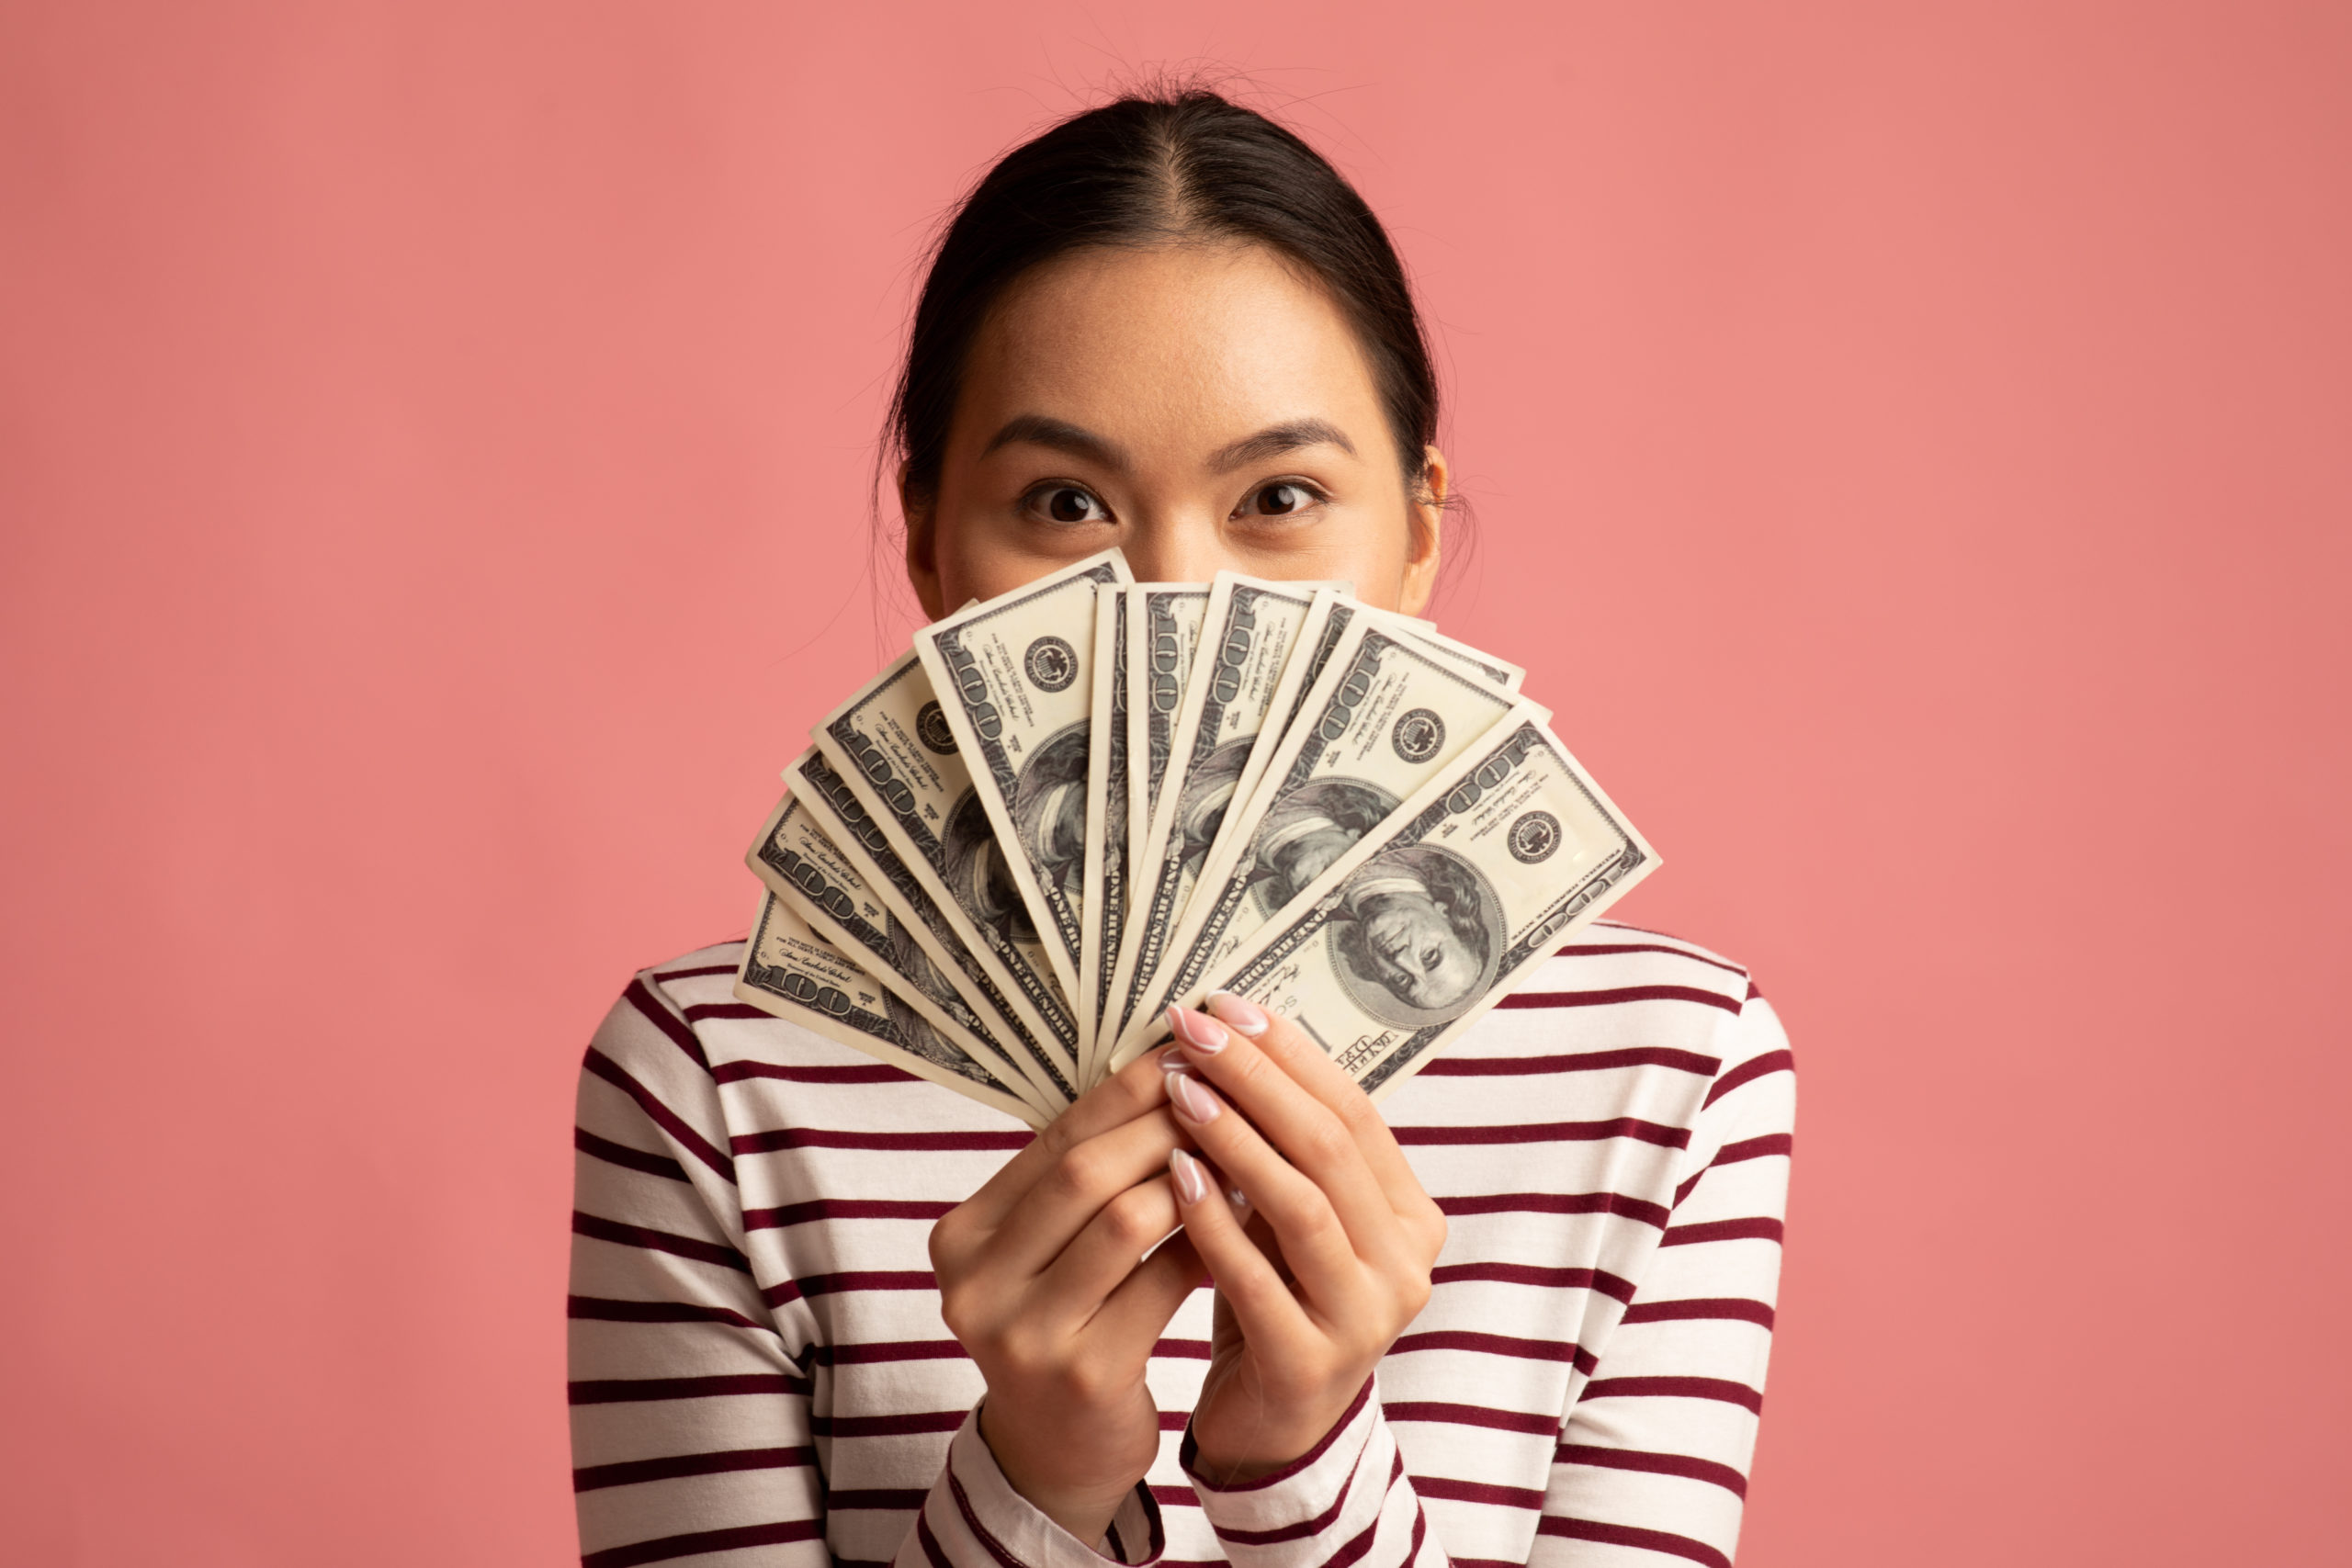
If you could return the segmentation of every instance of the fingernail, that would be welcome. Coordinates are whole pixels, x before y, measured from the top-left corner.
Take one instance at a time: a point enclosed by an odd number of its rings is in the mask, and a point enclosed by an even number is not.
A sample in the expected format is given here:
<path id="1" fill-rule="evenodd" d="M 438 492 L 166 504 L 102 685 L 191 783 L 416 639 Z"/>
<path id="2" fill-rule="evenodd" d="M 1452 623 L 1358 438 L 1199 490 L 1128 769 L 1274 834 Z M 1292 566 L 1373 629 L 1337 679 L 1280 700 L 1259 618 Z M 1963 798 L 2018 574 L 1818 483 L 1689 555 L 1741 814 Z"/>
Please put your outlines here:
<path id="1" fill-rule="evenodd" d="M 1214 1055 L 1227 1044 L 1226 1032 L 1217 1023 L 1200 1013 L 1181 1009 L 1171 1005 L 1168 1010 L 1170 1027 L 1181 1043 L 1193 1054 L 1202 1056 Z"/>
<path id="2" fill-rule="evenodd" d="M 1191 1064 L 1182 1055 L 1179 1047 L 1171 1044 L 1159 1054 L 1157 1064 L 1163 1073 L 1180 1072 L 1189 1070 Z"/>
<path id="3" fill-rule="evenodd" d="M 1169 1162 L 1172 1180 L 1181 1201 L 1188 1206 L 1199 1203 L 1206 1196 L 1207 1185 L 1198 1163 L 1182 1149 L 1171 1150 Z"/>
<path id="4" fill-rule="evenodd" d="M 1223 1110 L 1217 1096 L 1188 1073 L 1169 1075 L 1165 1080 L 1170 1098 L 1180 1113 L 1198 1125 L 1204 1125 L 1214 1121 Z"/>
<path id="5" fill-rule="evenodd" d="M 1232 993 L 1218 990 L 1207 998 L 1207 1006 L 1217 1017 L 1240 1033 L 1253 1038 L 1264 1032 L 1269 1023 L 1268 1014 L 1257 1005 Z"/>
<path id="6" fill-rule="evenodd" d="M 1252 1206 L 1249 1198 L 1238 1186 L 1227 1190 L 1226 1195 L 1237 1216 L 1246 1218 Z"/>

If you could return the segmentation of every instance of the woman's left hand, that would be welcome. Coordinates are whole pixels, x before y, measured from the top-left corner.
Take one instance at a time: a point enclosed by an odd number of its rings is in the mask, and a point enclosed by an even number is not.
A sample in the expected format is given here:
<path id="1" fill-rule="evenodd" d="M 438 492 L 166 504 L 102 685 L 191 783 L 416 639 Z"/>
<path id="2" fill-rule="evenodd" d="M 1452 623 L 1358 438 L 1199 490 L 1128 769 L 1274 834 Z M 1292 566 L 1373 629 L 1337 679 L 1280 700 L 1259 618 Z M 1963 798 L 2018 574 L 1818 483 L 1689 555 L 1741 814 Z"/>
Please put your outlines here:
<path id="1" fill-rule="evenodd" d="M 1181 1215 L 1196 1251 L 1216 1280 L 1217 1293 L 1211 1362 L 1192 1423 L 1199 1470 L 1224 1484 L 1258 1479 L 1300 1458 L 1338 1424 L 1390 1345 L 1425 1305 L 1447 1225 L 1369 1098 L 1304 1032 L 1235 996 L 1211 997 L 1208 1014 L 1169 1010 L 1185 1069 L 1170 1073 L 1170 1100 L 1180 1126 L 1271 1229 L 1278 1251 L 1261 1250 L 1209 1170 L 1180 1149 L 1170 1162 Z"/>

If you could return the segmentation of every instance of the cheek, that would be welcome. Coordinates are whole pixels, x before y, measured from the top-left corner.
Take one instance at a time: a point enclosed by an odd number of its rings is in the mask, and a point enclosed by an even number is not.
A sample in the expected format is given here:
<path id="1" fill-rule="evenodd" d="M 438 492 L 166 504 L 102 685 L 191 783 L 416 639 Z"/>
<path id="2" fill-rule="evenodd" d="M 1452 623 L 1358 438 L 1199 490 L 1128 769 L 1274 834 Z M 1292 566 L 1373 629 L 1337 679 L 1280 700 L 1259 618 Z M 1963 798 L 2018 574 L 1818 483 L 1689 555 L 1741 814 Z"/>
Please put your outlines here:
<path id="1" fill-rule="evenodd" d="M 1316 532 L 1311 550 L 1320 558 L 1313 570 L 1295 570 L 1288 575 L 1326 577 L 1353 581 L 1359 597 L 1377 608 L 1396 610 L 1408 546 L 1408 526 L 1401 503 L 1344 509 Z"/>
<path id="2" fill-rule="evenodd" d="M 1036 579 L 1061 562 L 1034 556 L 997 529 L 945 508 L 935 528 L 933 548 L 944 608 L 949 614 L 971 599 L 988 600 Z"/>

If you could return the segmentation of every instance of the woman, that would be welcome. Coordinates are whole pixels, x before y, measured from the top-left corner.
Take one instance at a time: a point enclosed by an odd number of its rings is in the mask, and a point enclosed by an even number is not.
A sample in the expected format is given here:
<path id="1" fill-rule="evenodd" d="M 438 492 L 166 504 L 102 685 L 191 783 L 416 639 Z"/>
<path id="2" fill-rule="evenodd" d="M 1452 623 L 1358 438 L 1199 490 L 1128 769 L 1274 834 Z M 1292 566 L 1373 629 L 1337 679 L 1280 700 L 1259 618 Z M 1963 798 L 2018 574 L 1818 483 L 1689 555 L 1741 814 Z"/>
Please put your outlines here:
<path id="1" fill-rule="evenodd" d="M 1735 1543 L 1769 1345 L 1794 1093 L 1784 1039 L 1744 971 L 1680 941 L 1603 926 L 1587 931 L 1378 1112 L 1310 1040 L 1233 997 L 1170 1020 L 1179 1041 L 1097 1088 L 1042 1134 L 731 1001 L 734 942 L 640 974 L 597 1035 L 582 1081 L 572 1298 L 573 1435 L 585 1562 L 898 1563 L 906 1568 L 1221 1562 L 1262 1565 L 1726 1562 Z M 1285 130 L 1195 91 L 1082 113 L 1008 155 L 967 198 L 932 260 L 893 412 L 909 575 L 927 614 L 1001 592 L 1115 542 L 1142 580 L 1205 580 L 1222 567 L 1286 580 L 1351 580 L 1365 601 L 1418 615 L 1437 576 L 1448 481 L 1429 355 L 1405 277 L 1379 224 L 1340 175 Z"/>

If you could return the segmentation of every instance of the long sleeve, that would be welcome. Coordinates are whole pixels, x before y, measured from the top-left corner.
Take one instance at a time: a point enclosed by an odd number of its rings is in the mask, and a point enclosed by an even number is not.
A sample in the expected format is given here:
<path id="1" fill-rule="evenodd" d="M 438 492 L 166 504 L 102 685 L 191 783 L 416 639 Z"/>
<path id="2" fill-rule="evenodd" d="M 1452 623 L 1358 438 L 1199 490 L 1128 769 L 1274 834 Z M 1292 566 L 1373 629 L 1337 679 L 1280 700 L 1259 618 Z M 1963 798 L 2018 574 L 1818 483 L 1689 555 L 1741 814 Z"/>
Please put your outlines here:
<path id="1" fill-rule="evenodd" d="M 812 1435 L 810 1379 L 776 1328 L 746 1256 L 719 1090 L 684 1024 L 642 978 L 633 984 L 597 1032 L 580 1079 L 569 1327 L 570 1394 L 577 1512 L 585 1568 L 623 1568 L 727 1551 L 731 1563 L 826 1568 L 823 1492 Z"/>
<path id="2" fill-rule="evenodd" d="M 1370 1380 L 1331 1432 L 1304 1456 L 1272 1474 L 1248 1483 L 1223 1484 L 1198 1470 L 1189 1431 L 1182 1461 L 1213 1529 L 1233 1568 L 1306 1568 L 1317 1563 L 1360 1568 L 1403 1568 L 1408 1564 L 1443 1564 L 1446 1554 L 1430 1534 L 1429 1522 L 1379 1399 L 1376 1377 Z"/>
<path id="3" fill-rule="evenodd" d="M 1773 1010 L 1753 989 L 1725 1031 L 1721 1063 L 1685 1153 L 1672 1209 L 1650 1266 L 1564 1424 L 1552 1468 L 1529 1568 L 1589 1568 L 1686 1562 L 1728 1568 L 1736 1547 L 1761 1408 L 1779 1278 L 1795 1101 L 1792 1057 Z"/>
<path id="4" fill-rule="evenodd" d="M 742 1003 L 731 992 L 741 944 L 708 947 L 639 976 L 598 1032 L 581 1080 L 571 1297 L 572 1411 L 583 1563 L 786 1568 L 1197 1568 L 1225 1560 L 1248 1568 L 1566 1568 L 1727 1560 L 1736 1537 L 1774 1302 L 1794 1089 L 1779 1025 L 1738 966 L 1670 937 L 1595 926 L 1385 1106 L 1400 1143 L 1453 1228 L 1430 1306 L 1385 1356 L 1358 1404 L 1310 1457 L 1253 1487 L 1190 1473 L 1179 1442 L 1208 1363 L 1214 1302 L 1198 1292 L 1170 1322 L 1148 1371 L 1164 1432 L 1160 1460 L 1100 1542 L 1079 1542 L 1012 1490 L 976 1427 L 985 1382 L 941 1322 L 926 1235 L 1035 1135 L 1013 1120 Z"/>
<path id="5" fill-rule="evenodd" d="M 1149 1568 L 1160 1561 L 1166 1546 L 1159 1511 L 1147 1486 L 1138 1483 L 1110 1524 L 1103 1541 L 1090 1549 L 1012 1488 L 979 1432 L 977 1408 L 955 1435 L 942 1475 L 927 1495 L 893 1568 L 1104 1568 L 1105 1560 L 1132 1568 Z"/>
<path id="6" fill-rule="evenodd" d="M 727 1094 L 799 1078 L 803 1093 L 940 1092 L 889 1068 L 722 1061 L 715 1072 L 695 1024 L 740 1020 L 730 1003 L 673 1007 L 654 976 L 634 981 L 597 1032 L 579 1087 L 570 1327 L 571 1393 L 577 1511 L 585 1568 L 630 1568 L 722 1553 L 731 1568 L 882 1568 L 878 1562 L 831 1557 L 829 1501 L 854 1519 L 913 1509 L 894 1558 L 899 1568 L 1082 1568 L 1109 1561 L 1140 1568 L 1159 1559 L 1165 1536 L 1157 1504 L 1139 1485 L 1096 1549 L 1073 1539 L 1009 1485 L 969 1414 L 845 1415 L 822 1382 L 829 1367 L 933 1367 L 963 1358 L 952 1340 L 866 1339 L 886 1303 L 933 1290 L 929 1272 L 901 1269 L 795 1273 L 788 1250 L 752 1241 L 826 1209 L 860 1212 L 919 1253 L 922 1224 L 945 1203 L 892 1197 L 745 1206 L 737 1183 L 774 1182 L 776 1163 L 835 1145 L 957 1145 L 955 1133 L 858 1134 L 821 1129 L 761 1127 L 755 1095 L 749 1127 L 730 1124 Z M 864 1488 L 832 1495 L 824 1469 L 835 1443 L 905 1444 L 899 1465 L 920 1467 L 930 1491 Z M 922 1404 L 933 1385 L 917 1380 L 906 1395 Z"/>

